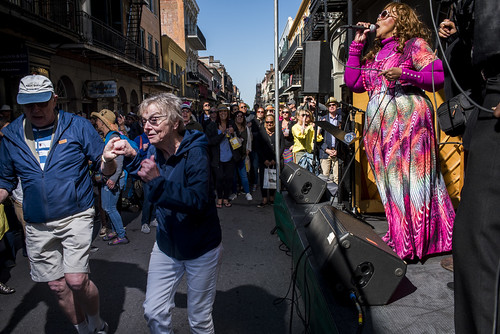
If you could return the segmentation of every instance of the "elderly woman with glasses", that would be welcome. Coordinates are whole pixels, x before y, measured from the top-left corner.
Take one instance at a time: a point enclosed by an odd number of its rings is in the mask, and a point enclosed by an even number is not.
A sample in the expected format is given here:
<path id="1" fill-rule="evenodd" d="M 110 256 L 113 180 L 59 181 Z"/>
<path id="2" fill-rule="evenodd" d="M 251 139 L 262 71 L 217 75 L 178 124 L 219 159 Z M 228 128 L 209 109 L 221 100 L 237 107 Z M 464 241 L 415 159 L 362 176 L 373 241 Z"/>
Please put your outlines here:
<path id="1" fill-rule="evenodd" d="M 210 165 L 206 135 L 199 131 L 185 130 L 181 110 L 181 100 L 173 94 L 167 93 L 149 97 L 140 104 L 139 109 L 145 131 L 151 144 L 143 161 L 126 140 L 112 139 L 112 151 L 105 147 L 106 157 L 121 154 L 134 159 L 127 167 L 141 178 L 149 189 L 149 199 L 155 207 L 158 222 L 156 242 L 151 253 L 147 284 L 146 298 L 144 303 L 145 317 L 151 333 L 172 333 L 173 326 L 171 322 L 176 290 L 182 277 L 186 274 L 187 280 L 187 309 L 191 332 L 213 333 L 212 309 L 215 298 L 217 274 L 222 250 L 220 224 L 210 182 Z"/>
<path id="2" fill-rule="evenodd" d="M 389 228 L 384 239 L 402 259 L 421 259 L 431 254 L 450 251 L 452 244 L 452 230 L 455 213 L 439 168 L 438 150 L 433 122 L 434 113 L 432 104 L 424 92 L 442 89 L 444 80 L 442 64 L 429 45 L 430 33 L 412 8 L 405 4 L 392 2 L 387 5 L 377 19 L 376 37 L 372 48 L 363 57 L 362 52 L 367 38 L 369 23 L 359 22 L 368 29 L 357 31 L 353 42 L 350 47 L 348 65 L 345 74 L 346 85 L 355 93 L 368 92 L 369 100 L 365 115 L 364 143 L 366 152 L 385 210 Z"/>

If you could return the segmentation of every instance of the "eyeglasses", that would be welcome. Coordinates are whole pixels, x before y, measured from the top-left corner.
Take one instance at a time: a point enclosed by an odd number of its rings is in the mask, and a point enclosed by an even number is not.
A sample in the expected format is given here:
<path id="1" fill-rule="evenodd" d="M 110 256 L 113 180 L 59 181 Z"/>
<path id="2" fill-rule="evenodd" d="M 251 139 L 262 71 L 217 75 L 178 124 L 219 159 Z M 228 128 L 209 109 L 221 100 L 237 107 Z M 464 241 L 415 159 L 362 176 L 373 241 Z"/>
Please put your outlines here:
<path id="1" fill-rule="evenodd" d="M 387 10 L 383 10 L 378 16 L 377 20 L 384 20 L 391 16 L 389 11 Z"/>
<path id="2" fill-rule="evenodd" d="M 262 110 L 258 110 L 257 113 L 264 113 L 264 111 Z"/>
<path id="3" fill-rule="evenodd" d="M 311 115 L 307 114 L 301 114 L 298 116 L 303 117 L 308 117 Z"/>
<path id="4" fill-rule="evenodd" d="M 34 103 L 26 104 L 25 107 L 30 110 L 35 108 L 36 105 L 39 108 L 43 108 L 47 107 L 51 99 L 47 100 L 49 101 L 44 102 Z"/>
<path id="5" fill-rule="evenodd" d="M 243 115 L 237 115 L 236 118 L 243 118 Z"/>
<path id="6" fill-rule="evenodd" d="M 287 111 L 283 111 L 282 114 L 288 114 L 291 112 Z"/>
<path id="7" fill-rule="evenodd" d="M 153 116 L 147 119 L 142 117 L 141 122 L 144 127 L 148 121 L 151 126 L 156 126 L 160 124 L 161 122 L 158 120 L 161 118 L 167 117 L 167 115 L 160 115 L 158 116 Z"/>
<path id="8" fill-rule="evenodd" d="M 269 124 L 274 124 L 274 121 L 267 121 L 264 123 Z"/>
<path id="9" fill-rule="evenodd" d="M 204 107 L 209 106 L 210 106 L 210 104 L 205 104 L 202 106 L 206 106 Z"/>

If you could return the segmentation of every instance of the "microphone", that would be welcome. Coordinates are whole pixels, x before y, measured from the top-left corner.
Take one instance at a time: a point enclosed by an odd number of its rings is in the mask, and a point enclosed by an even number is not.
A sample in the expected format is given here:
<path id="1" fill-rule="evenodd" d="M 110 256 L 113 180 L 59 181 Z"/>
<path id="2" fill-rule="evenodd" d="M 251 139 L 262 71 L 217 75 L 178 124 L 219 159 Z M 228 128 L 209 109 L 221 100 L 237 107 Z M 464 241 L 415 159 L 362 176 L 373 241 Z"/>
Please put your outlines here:
<path id="1" fill-rule="evenodd" d="M 375 32 L 378 26 L 375 24 L 370 24 L 370 25 L 368 28 L 364 26 L 360 25 L 344 25 L 339 27 L 339 31 L 341 29 L 347 29 L 364 30 L 369 29 L 371 33 Z"/>

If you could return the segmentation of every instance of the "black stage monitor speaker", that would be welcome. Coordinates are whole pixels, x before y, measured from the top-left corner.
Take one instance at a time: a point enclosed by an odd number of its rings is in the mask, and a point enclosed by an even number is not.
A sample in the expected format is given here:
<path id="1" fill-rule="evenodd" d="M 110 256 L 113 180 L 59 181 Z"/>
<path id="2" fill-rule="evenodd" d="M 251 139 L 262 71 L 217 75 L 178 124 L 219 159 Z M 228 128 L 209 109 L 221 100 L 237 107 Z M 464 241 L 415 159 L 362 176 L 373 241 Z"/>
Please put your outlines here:
<path id="1" fill-rule="evenodd" d="M 357 290 L 361 303 L 368 305 L 383 305 L 388 303 L 391 297 L 406 273 L 406 263 L 398 257 L 396 253 L 377 235 L 369 225 L 329 205 L 325 205 L 318 210 L 305 230 L 312 254 L 323 272 L 328 282 L 332 283 L 335 291 L 338 284 L 348 291 Z"/>
<path id="2" fill-rule="evenodd" d="M 331 91 L 332 56 L 327 42 L 319 41 L 307 41 L 303 43 L 304 47 L 303 62 L 303 84 L 302 86 L 303 94 L 329 94 Z"/>
<path id="3" fill-rule="evenodd" d="M 296 164 L 292 162 L 289 162 L 284 165 L 280 175 L 280 179 L 296 202 L 300 204 L 314 204 L 319 202 L 323 196 L 327 187 L 327 182 L 321 179 L 312 173 Z"/>

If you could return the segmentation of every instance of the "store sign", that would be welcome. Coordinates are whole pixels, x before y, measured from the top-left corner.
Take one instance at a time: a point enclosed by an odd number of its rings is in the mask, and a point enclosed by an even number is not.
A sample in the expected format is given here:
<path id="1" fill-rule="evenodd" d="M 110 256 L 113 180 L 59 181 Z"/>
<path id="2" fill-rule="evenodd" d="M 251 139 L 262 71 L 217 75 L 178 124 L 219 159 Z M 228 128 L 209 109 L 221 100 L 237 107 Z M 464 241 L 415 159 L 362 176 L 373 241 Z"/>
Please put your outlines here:
<path id="1" fill-rule="evenodd" d="M 117 97 L 117 82 L 112 80 L 107 81 L 86 81 L 86 87 L 87 97 L 92 98 L 98 98 Z"/>
<path id="2" fill-rule="evenodd" d="M 5 53 L 0 53 L 0 74 L 20 75 L 24 75 L 28 74 L 28 56 L 25 50 L 20 50 L 19 52 L 11 53 L 13 52 Z"/>

